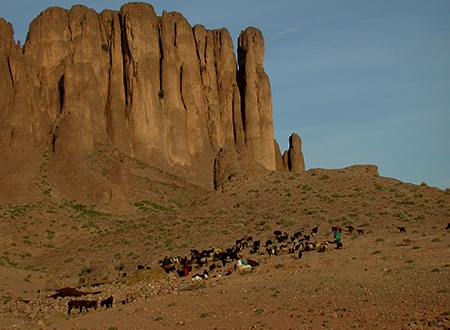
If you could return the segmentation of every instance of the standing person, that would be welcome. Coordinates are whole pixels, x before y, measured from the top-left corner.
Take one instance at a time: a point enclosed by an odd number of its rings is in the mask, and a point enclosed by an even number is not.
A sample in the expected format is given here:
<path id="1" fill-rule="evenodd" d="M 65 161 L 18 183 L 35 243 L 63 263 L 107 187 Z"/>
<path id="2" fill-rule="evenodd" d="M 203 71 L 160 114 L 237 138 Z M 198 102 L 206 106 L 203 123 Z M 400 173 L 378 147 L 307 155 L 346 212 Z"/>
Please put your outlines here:
<path id="1" fill-rule="evenodd" d="M 338 225 L 335 229 L 334 234 L 334 242 L 332 243 L 338 244 L 340 243 L 341 235 L 342 237 L 341 229 Z"/>
<path id="2" fill-rule="evenodd" d="M 183 268 L 184 272 L 184 276 L 190 275 L 189 274 L 189 262 L 187 257 L 185 257 L 184 262 Z"/>
<path id="3" fill-rule="evenodd" d="M 162 266 L 166 273 L 169 273 L 170 269 L 170 259 L 166 256 L 163 261 L 163 262 Z"/>

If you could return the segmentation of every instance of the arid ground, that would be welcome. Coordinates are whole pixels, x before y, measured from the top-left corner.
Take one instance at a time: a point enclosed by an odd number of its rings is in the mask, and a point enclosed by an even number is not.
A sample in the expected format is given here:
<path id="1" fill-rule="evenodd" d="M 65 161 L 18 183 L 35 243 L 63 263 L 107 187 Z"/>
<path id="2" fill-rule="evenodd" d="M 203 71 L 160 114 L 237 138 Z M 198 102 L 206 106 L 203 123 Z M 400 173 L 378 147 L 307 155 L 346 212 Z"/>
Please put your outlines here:
<path id="1" fill-rule="evenodd" d="M 51 199 L 25 205 L 2 205 L 0 211 L 1 290 L 0 329 L 315 329 L 450 329 L 450 229 L 445 229 L 450 221 L 450 191 L 429 187 L 426 183 L 414 185 L 383 177 L 354 166 L 338 170 L 313 169 L 299 173 L 271 173 L 261 178 L 226 184 L 221 191 L 202 193 L 182 182 L 168 184 L 161 182 L 152 188 L 162 196 L 157 203 L 150 201 L 138 202 L 134 213 L 106 212 L 98 206 Z M 159 263 L 164 257 L 189 256 L 191 249 L 231 248 L 245 234 L 262 243 L 259 253 L 250 253 L 250 247 L 242 250 L 242 258 L 260 263 L 250 271 L 241 273 L 234 269 L 235 260 L 211 271 L 209 279 L 194 281 L 191 276 L 221 262 L 213 261 L 202 267 L 195 265 L 188 276 L 180 277 L 175 273 L 165 274 Z M 330 227 L 339 226 L 343 229 L 343 249 L 331 245 L 323 252 L 286 253 L 269 257 L 264 246 L 267 239 L 275 241 L 273 231 L 278 230 L 292 235 L 299 231 L 306 235 L 317 225 L 319 233 L 310 239 L 318 243 L 334 239 Z M 100 300 L 114 296 L 113 308 L 67 313 L 67 302 L 72 299 Z M 86 292 L 101 292 L 80 297 L 50 298 L 61 288 L 67 287 Z M 348 225 L 363 232 L 348 233 Z M 406 234 L 397 228 L 405 226 Z"/>

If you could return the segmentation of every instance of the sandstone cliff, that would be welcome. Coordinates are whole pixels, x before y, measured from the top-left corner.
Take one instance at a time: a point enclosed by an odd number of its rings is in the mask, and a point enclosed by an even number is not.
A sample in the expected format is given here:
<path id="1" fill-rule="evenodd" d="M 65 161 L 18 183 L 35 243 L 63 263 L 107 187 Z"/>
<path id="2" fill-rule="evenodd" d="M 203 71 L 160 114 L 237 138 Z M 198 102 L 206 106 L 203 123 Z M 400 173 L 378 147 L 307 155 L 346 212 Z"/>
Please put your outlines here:
<path id="1" fill-rule="evenodd" d="M 0 159 L 0 183 L 7 194 L 2 194 L 2 201 L 38 199 L 43 195 L 89 201 L 93 203 L 127 202 L 128 198 L 144 194 L 136 185 L 147 177 L 149 168 L 170 172 L 200 187 L 211 189 L 235 172 L 245 177 L 275 170 L 304 170 L 304 165 L 298 136 L 291 137 L 289 153 L 282 156 L 274 139 L 270 82 L 264 70 L 264 41 L 260 30 L 250 27 L 240 33 L 236 58 L 230 33 L 225 29 L 209 30 L 199 25 L 192 27 L 180 13 L 166 12 L 158 17 L 150 4 L 129 2 L 118 11 L 105 10 L 100 13 L 81 5 L 73 6 L 70 10 L 54 7 L 45 10 L 30 24 L 29 33 L 23 47 L 14 43 L 12 26 L 0 18 Z"/>

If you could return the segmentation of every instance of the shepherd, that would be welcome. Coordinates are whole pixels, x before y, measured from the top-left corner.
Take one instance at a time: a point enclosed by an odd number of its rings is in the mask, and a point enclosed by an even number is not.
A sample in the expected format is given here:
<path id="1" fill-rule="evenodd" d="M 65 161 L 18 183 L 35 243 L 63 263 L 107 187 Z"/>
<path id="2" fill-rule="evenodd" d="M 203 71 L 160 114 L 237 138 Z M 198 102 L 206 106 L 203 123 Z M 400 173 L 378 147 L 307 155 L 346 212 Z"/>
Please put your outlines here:
<path id="1" fill-rule="evenodd" d="M 337 226 L 334 231 L 334 242 L 332 243 L 338 244 L 340 243 L 341 235 L 342 235 L 341 230 L 342 229 L 338 226 Z"/>
<path id="2" fill-rule="evenodd" d="M 166 256 L 163 261 L 163 262 L 162 266 L 166 273 L 169 273 L 170 269 L 170 259 Z"/>
<path id="3" fill-rule="evenodd" d="M 184 276 L 185 276 L 189 275 L 189 264 L 188 259 L 186 256 L 184 260 L 183 270 L 184 272 Z"/>

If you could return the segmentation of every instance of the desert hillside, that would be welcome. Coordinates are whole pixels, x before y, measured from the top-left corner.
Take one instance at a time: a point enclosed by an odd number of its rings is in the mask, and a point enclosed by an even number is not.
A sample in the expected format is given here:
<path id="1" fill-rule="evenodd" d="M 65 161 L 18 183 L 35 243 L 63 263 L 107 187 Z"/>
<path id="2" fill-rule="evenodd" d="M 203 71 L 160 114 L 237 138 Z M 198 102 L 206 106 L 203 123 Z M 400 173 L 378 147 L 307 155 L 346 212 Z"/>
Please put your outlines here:
<path id="1" fill-rule="evenodd" d="M 206 193 L 174 176 L 168 177 L 166 182 L 152 182 L 152 188 L 162 196 L 159 203 L 144 201 L 136 202 L 135 212 L 110 214 L 97 210 L 95 205 L 78 204 L 68 201 L 43 201 L 24 205 L 1 205 L 1 266 L 3 277 L 0 288 L 3 300 L 1 319 L 4 328 L 89 329 L 127 329 L 151 327 L 224 328 L 279 328 L 277 324 L 288 321 L 286 328 L 308 328 L 369 327 L 404 328 L 449 327 L 450 308 L 449 229 L 445 229 L 450 220 L 450 192 L 425 185 L 414 185 L 379 176 L 374 165 L 361 165 L 337 170 L 313 169 L 299 173 L 272 172 L 260 178 L 244 181 L 227 181 L 220 191 Z M 210 260 L 208 264 L 201 266 L 192 261 L 190 275 L 181 277 L 175 272 L 167 274 L 160 268 L 163 257 L 190 257 L 190 249 L 229 249 L 246 234 L 254 239 L 240 253 L 240 257 L 259 263 L 251 272 L 241 273 L 233 267 L 237 262 L 229 260 L 224 267 L 219 260 Z M 309 240 L 318 243 L 333 239 L 331 227 L 340 226 L 343 230 L 343 249 L 336 249 L 331 243 L 324 252 L 304 251 L 300 259 L 298 252 L 280 251 L 277 256 L 269 256 L 264 245 L 268 239 L 280 248 L 283 244 L 275 240 L 274 231 L 278 230 L 291 236 L 298 232 L 307 236 L 316 225 L 319 232 Z M 114 300 L 113 308 L 67 313 L 67 301 L 76 297 L 48 298 L 66 286 L 85 292 L 102 292 L 88 297 L 98 301 L 112 295 Z M 209 268 L 212 264 L 216 265 L 207 280 L 192 281 L 192 275 Z M 260 250 L 252 254 L 252 242 L 261 241 Z M 348 232 L 349 225 L 356 229 L 352 234 Z M 400 232 L 399 227 L 404 227 L 407 232 Z"/>

